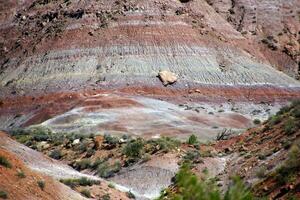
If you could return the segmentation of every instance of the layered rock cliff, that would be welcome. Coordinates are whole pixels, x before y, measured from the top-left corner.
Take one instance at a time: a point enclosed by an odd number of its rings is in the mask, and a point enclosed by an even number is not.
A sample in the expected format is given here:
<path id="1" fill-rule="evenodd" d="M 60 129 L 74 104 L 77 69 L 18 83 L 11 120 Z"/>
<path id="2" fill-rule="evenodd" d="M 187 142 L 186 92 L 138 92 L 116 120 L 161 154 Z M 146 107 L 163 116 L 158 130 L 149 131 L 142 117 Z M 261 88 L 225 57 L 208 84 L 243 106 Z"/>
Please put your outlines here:
<path id="1" fill-rule="evenodd" d="M 274 94 L 291 94 L 299 97 L 299 82 L 283 73 L 274 69 L 275 65 L 270 62 L 270 56 L 277 58 L 286 64 L 282 68 L 294 69 L 294 60 L 290 57 L 285 63 L 283 58 L 272 52 L 269 54 L 262 50 L 256 40 L 243 34 L 238 31 L 251 29 L 244 18 L 242 29 L 235 23 L 238 17 L 230 23 L 226 20 L 228 3 L 207 2 L 203 0 L 194 0 L 184 3 L 176 0 L 136 1 L 121 0 L 111 1 L 80 1 L 41 0 L 20 2 L 8 1 L 2 4 L 0 32 L 1 48 L 1 65 L 0 80 L 1 96 L 63 91 L 92 88 L 108 88 L 141 86 L 154 87 L 163 87 L 156 75 L 161 70 L 168 70 L 178 75 L 178 81 L 171 87 L 180 89 L 224 87 L 234 89 L 245 87 L 271 89 Z M 257 9 L 262 9 L 266 7 L 267 3 L 256 3 Z M 239 6 L 232 8 L 237 13 L 242 10 Z M 293 6 L 298 3 L 290 1 L 288 5 Z M 238 2 L 247 7 L 247 1 Z M 298 22 L 291 21 L 292 25 L 299 26 Z M 225 9 L 220 14 L 219 7 Z M 292 70 L 287 70 L 290 75 Z M 264 24 L 268 22 L 266 17 Z"/>

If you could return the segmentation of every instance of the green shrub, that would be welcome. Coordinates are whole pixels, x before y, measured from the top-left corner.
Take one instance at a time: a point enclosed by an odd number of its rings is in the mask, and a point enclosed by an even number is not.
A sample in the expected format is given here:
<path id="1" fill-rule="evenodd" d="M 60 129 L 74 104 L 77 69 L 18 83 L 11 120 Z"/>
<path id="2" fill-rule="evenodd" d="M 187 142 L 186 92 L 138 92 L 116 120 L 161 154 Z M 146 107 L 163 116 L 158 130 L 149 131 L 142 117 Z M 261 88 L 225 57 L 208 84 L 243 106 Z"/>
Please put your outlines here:
<path id="1" fill-rule="evenodd" d="M 281 108 L 280 109 L 277 113 L 277 115 L 281 115 L 288 112 L 290 110 L 290 106 L 284 106 Z"/>
<path id="2" fill-rule="evenodd" d="M 123 150 L 123 152 L 127 157 L 132 158 L 140 158 L 142 156 L 143 152 L 142 152 L 144 144 L 144 141 L 140 138 L 139 138 L 135 140 L 132 140 L 126 144 L 126 145 Z"/>
<path id="3" fill-rule="evenodd" d="M 76 161 L 75 168 L 75 169 L 80 170 L 82 170 L 92 167 L 92 164 L 90 159 L 83 159 L 81 160 L 77 162 Z"/>
<path id="4" fill-rule="evenodd" d="M 112 176 L 113 174 L 113 172 L 109 169 L 109 165 L 108 162 L 103 162 L 105 163 L 102 163 L 98 166 L 97 171 L 98 176 L 99 176 L 103 178 L 108 178 Z"/>
<path id="5" fill-rule="evenodd" d="M 110 188 L 115 188 L 115 185 L 113 183 L 109 183 L 108 186 Z"/>
<path id="6" fill-rule="evenodd" d="M 121 169 L 121 163 L 118 161 L 116 161 L 113 165 L 109 165 L 108 162 L 105 162 L 98 165 L 97 172 L 98 176 L 102 177 L 103 178 L 108 178 L 112 176 L 116 173 L 120 171 Z"/>
<path id="7" fill-rule="evenodd" d="M 73 189 L 79 185 L 78 183 L 78 179 L 60 179 L 60 182 L 68 186 Z"/>
<path id="8" fill-rule="evenodd" d="M 96 185 L 100 184 L 100 181 L 96 180 L 89 179 L 85 177 L 83 177 L 79 179 L 61 179 L 60 182 L 72 188 L 73 189 L 78 186 L 89 186 Z"/>
<path id="9" fill-rule="evenodd" d="M 21 170 L 17 172 L 17 176 L 20 178 L 25 178 L 26 177 L 25 173 Z"/>
<path id="10" fill-rule="evenodd" d="M 233 182 L 232 184 L 226 192 L 224 198 L 224 200 L 250 200 L 254 199 L 254 198 L 250 190 L 247 188 L 239 177 L 233 177 Z"/>
<path id="11" fill-rule="evenodd" d="M 254 119 L 253 122 L 256 126 L 257 125 L 261 124 L 261 121 L 258 119 Z"/>
<path id="12" fill-rule="evenodd" d="M 82 189 L 80 193 L 84 196 L 88 198 L 91 198 L 91 194 L 89 190 L 85 189 L 83 189 L 83 191 Z"/>
<path id="13" fill-rule="evenodd" d="M 199 143 L 198 140 L 197 136 L 196 136 L 193 134 L 188 138 L 187 143 L 191 145 L 197 145 Z"/>
<path id="14" fill-rule="evenodd" d="M 281 121 L 282 120 L 280 116 L 276 115 L 275 115 L 271 117 L 270 120 L 270 124 L 273 125 L 279 124 Z"/>
<path id="15" fill-rule="evenodd" d="M 176 193 L 169 192 L 167 191 L 161 195 L 158 199 L 163 200 L 163 199 L 174 200 L 251 200 L 254 198 L 248 188 L 246 188 L 242 182 L 238 177 L 234 177 L 232 185 L 228 189 L 223 198 L 221 193 L 215 183 L 215 179 L 207 179 L 201 180 L 195 175 L 190 171 L 190 165 L 184 164 L 176 175 L 175 178 L 175 184 L 177 188 Z"/>
<path id="16" fill-rule="evenodd" d="M 144 162 L 148 162 L 147 161 L 151 160 L 151 155 L 149 153 L 145 153 L 142 158 L 143 163 Z"/>
<path id="17" fill-rule="evenodd" d="M 111 199 L 109 194 L 106 194 L 102 196 L 101 199 L 102 200 L 110 200 Z"/>
<path id="18" fill-rule="evenodd" d="M 180 141 L 173 139 L 169 137 L 160 137 L 162 138 L 154 139 L 147 141 L 147 144 L 151 146 L 150 153 L 152 153 L 152 154 L 158 151 L 168 152 L 175 149 L 180 145 Z"/>
<path id="19" fill-rule="evenodd" d="M 77 146 L 76 146 L 75 150 L 81 152 L 79 153 L 83 153 L 87 151 L 88 147 L 88 146 L 87 142 L 84 141 L 82 142 Z"/>
<path id="20" fill-rule="evenodd" d="M 101 158 L 96 158 L 96 159 L 92 165 L 91 164 L 92 169 L 96 170 L 100 164 L 104 163 L 106 160 Z"/>
<path id="21" fill-rule="evenodd" d="M 5 199 L 9 198 L 8 197 L 8 195 L 6 191 L 0 190 L 0 198 Z"/>
<path id="22" fill-rule="evenodd" d="M 128 198 L 133 199 L 135 199 L 135 195 L 130 191 L 129 190 L 126 194 Z"/>
<path id="23" fill-rule="evenodd" d="M 294 145 L 292 145 L 288 154 L 288 157 L 282 166 L 277 169 L 277 173 L 276 178 L 278 182 L 282 184 L 287 183 L 290 179 L 292 177 L 300 170 L 300 140 L 297 140 Z"/>
<path id="24" fill-rule="evenodd" d="M 121 165 L 120 161 L 115 161 L 115 162 L 111 167 L 111 171 L 114 173 L 116 173 L 120 171 L 122 166 Z"/>
<path id="25" fill-rule="evenodd" d="M 265 178 L 266 176 L 266 170 L 267 170 L 265 166 L 261 166 L 256 172 L 256 176 L 259 178 Z"/>
<path id="26" fill-rule="evenodd" d="M 198 163 L 202 162 L 200 152 L 196 150 L 189 150 L 183 157 L 183 162 L 186 163 Z"/>
<path id="27" fill-rule="evenodd" d="M 289 135 L 292 134 L 297 131 L 297 126 L 294 119 L 293 118 L 289 118 L 284 124 L 284 132 Z"/>
<path id="28" fill-rule="evenodd" d="M 41 190 L 44 190 L 45 186 L 45 182 L 43 180 L 39 180 L 38 182 L 37 180 L 37 183 Z"/>
<path id="29" fill-rule="evenodd" d="M 108 134 L 105 134 L 104 137 L 104 143 L 110 144 L 111 145 L 115 145 L 119 143 L 119 139 L 116 137 L 112 136 Z"/>
<path id="30" fill-rule="evenodd" d="M 80 186 L 89 186 L 96 185 L 100 184 L 100 182 L 95 180 L 89 179 L 85 177 L 83 177 L 79 179 L 78 182 Z"/>
<path id="31" fill-rule="evenodd" d="M 300 118 L 300 106 L 296 107 L 298 108 L 293 109 L 292 113 L 292 117 L 293 116 L 296 118 Z"/>
<path id="32" fill-rule="evenodd" d="M 49 155 L 50 157 L 57 160 L 61 159 L 62 155 L 61 151 L 58 149 L 54 149 L 56 150 L 51 151 Z"/>
<path id="33" fill-rule="evenodd" d="M 6 157 L 2 156 L 0 156 L 0 165 L 5 167 L 8 168 L 12 168 L 12 164 L 8 161 Z"/>
<path id="34" fill-rule="evenodd" d="M 295 100 L 297 101 L 293 101 L 291 105 L 292 109 L 292 116 L 294 116 L 296 118 L 300 118 L 300 100 Z"/>

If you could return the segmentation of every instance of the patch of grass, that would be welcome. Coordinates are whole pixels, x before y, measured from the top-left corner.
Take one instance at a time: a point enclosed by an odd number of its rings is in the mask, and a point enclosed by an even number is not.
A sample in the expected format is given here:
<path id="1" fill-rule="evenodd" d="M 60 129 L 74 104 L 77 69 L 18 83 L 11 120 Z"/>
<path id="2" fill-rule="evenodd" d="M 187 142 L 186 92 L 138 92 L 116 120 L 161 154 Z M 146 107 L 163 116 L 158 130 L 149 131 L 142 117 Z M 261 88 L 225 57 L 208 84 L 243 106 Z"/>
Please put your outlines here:
<path id="1" fill-rule="evenodd" d="M 84 196 L 88 198 L 91 198 L 91 194 L 89 190 L 85 189 L 81 190 L 80 193 Z"/>
<path id="2" fill-rule="evenodd" d="M 0 156 L 0 165 L 5 167 L 8 168 L 12 168 L 12 165 L 6 157 L 2 156 Z"/>
<path id="3" fill-rule="evenodd" d="M 126 194 L 128 198 L 133 199 L 135 199 L 135 195 L 130 191 L 129 190 Z"/>
<path id="4" fill-rule="evenodd" d="M 40 180 L 38 181 L 37 182 L 37 183 L 40 189 L 43 190 L 44 190 L 45 186 L 45 181 L 41 180 Z"/>
<path id="5" fill-rule="evenodd" d="M 0 198 L 5 199 L 9 198 L 8 197 L 8 195 L 6 191 L 0 190 Z"/>

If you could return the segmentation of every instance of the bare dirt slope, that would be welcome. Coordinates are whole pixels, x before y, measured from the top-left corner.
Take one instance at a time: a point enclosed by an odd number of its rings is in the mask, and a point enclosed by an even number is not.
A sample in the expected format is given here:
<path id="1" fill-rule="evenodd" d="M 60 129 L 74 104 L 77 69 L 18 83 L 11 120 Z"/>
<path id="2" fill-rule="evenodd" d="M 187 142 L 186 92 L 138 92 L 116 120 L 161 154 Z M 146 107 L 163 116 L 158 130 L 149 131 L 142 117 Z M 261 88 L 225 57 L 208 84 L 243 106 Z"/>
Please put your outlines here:
<path id="1" fill-rule="evenodd" d="M 32 170 L 25 165 L 23 161 L 19 159 L 16 155 L 6 150 L 1 145 L 0 150 L 0 156 L 3 156 L 11 163 L 12 167 L 10 168 L 6 168 L 0 165 L 0 187 L 1 191 L 7 191 L 8 199 L 23 200 L 38 200 L 42 199 L 49 200 L 68 200 L 72 199 L 77 200 L 84 200 L 85 198 L 61 183 L 48 176 L 46 176 L 41 173 Z M 41 189 L 38 185 L 38 181 L 43 181 L 45 184 L 45 188 Z M 24 178 L 17 176 L 20 172 L 24 173 L 25 177 Z"/>

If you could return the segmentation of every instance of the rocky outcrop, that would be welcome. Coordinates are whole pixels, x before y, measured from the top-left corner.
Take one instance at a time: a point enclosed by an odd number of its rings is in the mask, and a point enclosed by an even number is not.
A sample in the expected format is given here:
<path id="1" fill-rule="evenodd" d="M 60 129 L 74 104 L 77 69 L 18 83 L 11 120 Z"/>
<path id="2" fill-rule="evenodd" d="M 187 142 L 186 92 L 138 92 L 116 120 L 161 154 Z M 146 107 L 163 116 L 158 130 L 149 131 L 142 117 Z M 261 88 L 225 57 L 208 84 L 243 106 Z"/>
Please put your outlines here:
<path id="1" fill-rule="evenodd" d="M 260 51 L 269 62 L 275 67 L 293 77 L 298 78 L 300 74 L 299 67 L 300 46 L 299 45 L 299 35 L 300 25 L 298 17 L 299 13 L 300 2 L 296 0 L 283 1 L 263 0 L 206 0 L 212 7 L 238 31 L 242 33 L 244 37 L 254 40 L 260 47 Z"/>

